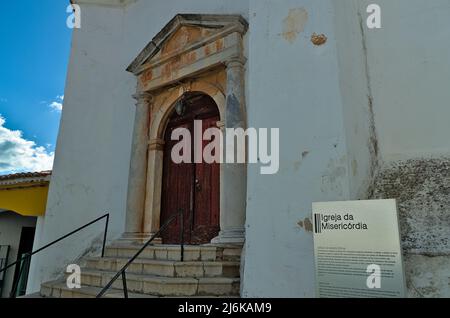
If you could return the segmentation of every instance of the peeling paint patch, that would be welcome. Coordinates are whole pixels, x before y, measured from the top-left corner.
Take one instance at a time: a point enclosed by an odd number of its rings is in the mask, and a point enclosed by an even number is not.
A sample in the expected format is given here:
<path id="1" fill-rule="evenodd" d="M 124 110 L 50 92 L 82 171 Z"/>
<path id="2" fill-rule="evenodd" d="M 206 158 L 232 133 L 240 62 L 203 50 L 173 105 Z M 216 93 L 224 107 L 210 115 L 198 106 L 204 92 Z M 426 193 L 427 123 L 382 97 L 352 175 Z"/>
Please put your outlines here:
<path id="1" fill-rule="evenodd" d="M 174 57 L 172 60 L 164 65 L 161 72 L 162 77 L 167 80 L 177 76 L 179 70 L 184 67 L 193 63 L 197 60 L 197 55 L 195 51 L 191 52 L 190 52 L 183 54 L 184 55 Z"/>
<path id="2" fill-rule="evenodd" d="M 305 231 L 309 232 L 313 232 L 313 225 L 310 219 L 309 218 L 305 218 L 305 219 L 298 222 L 299 227 L 300 227 L 306 230 Z"/>
<path id="3" fill-rule="evenodd" d="M 313 33 L 311 37 L 311 41 L 314 45 L 319 46 L 324 45 L 327 41 L 328 38 L 323 34 L 319 34 Z"/>
<path id="4" fill-rule="evenodd" d="M 153 70 L 151 69 L 147 70 L 140 76 L 141 85 L 144 85 L 153 79 Z"/>
<path id="5" fill-rule="evenodd" d="M 304 222 L 304 226 L 305 230 L 309 232 L 313 232 L 313 225 L 309 218 L 306 218 Z"/>
<path id="6" fill-rule="evenodd" d="M 202 38 L 211 35 L 212 31 L 207 29 L 196 26 L 183 26 L 178 29 L 164 45 L 161 49 L 161 55 L 162 57 L 171 55 L 178 51 L 179 49 L 187 46 L 199 41 Z"/>
<path id="7" fill-rule="evenodd" d="M 304 28 L 308 20 L 308 12 L 303 8 L 295 8 L 289 10 L 289 14 L 283 21 L 283 30 L 282 37 L 290 43 L 294 43 L 300 33 L 304 31 Z"/>

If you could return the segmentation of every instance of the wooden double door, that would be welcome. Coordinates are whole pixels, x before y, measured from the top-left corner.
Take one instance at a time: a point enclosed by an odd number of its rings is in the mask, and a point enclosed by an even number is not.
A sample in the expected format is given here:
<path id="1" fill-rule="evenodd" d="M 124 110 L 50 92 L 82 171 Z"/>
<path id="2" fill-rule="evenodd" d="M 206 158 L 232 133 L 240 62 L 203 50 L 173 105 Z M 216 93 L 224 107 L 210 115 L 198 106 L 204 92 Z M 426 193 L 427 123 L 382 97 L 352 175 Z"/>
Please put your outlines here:
<path id="1" fill-rule="evenodd" d="M 218 109 L 213 99 L 206 95 L 193 95 L 186 97 L 181 111 L 174 111 L 170 118 L 165 134 L 164 162 L 163 175 L 161 217 L 161 227 L 173 215 L 182 209 L 184 216 L 184 243 L 196 245 L 209 243 L 212 239 L 218 235 L 220 228 L 220 163 L 206 164 L 203 159 L 201 163 L 194 163 L 194 121 L 201 121 L 202 129 L 202 135 L 205 130 L 213 127 L 217 128 L 217 122 L 220 118 Z M 191 132 L 191 163 L 175 163 L 171 156 L 173 147 L 181 141 L 171 141 L 172 132 L 178 128 L 185 128 Z M 164 244 L 179 244 L 181 239 L 180 233 L 181 225 L 180 218 L 176 218 L 161 235 Z M 202 141 L 202 152 L 205 145 L 212 141 Z"/>

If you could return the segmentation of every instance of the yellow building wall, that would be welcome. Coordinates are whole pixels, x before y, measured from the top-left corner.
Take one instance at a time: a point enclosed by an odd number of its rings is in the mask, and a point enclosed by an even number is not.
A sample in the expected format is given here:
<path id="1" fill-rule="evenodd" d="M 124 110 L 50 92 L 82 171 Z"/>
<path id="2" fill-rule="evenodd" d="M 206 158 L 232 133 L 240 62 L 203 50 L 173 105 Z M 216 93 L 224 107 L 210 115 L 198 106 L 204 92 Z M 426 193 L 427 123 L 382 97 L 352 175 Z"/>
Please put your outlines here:
<path id="1" fill-rule="evenodd" d="M 39 185 L 33 184 L 22 184 L 19 186 L 0 186 L 0 209 L 13 211 L 24 216 L 42 216 L 45 214 L 48 192 L 49 187 L 48 184 Z"/>

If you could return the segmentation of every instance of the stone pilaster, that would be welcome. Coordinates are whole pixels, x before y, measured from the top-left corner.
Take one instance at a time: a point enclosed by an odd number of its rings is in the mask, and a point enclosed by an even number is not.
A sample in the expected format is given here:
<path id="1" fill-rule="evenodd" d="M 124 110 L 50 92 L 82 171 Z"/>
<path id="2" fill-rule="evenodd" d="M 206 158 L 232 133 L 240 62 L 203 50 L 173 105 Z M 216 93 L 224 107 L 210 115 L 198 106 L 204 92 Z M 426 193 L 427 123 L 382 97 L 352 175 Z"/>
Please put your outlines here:
<path id="1" fill-rule="evenodd" d="M 126 219 L 125 232 L 122 238 L 134 240 L 140 240 L 148 236 L 144 233 L 144 212 L 146 192 L 148 151 L 148 134 L 150 118 L 150 113 L 152 99 L 150 94 L 145 93 L 136 93 L 133 97 L 137 100 L 133 134 L 132 139 L 132 146 L 130 164 L 128 190 L 126 210 Z"/>
<path id="2" fill-rule="evenodd" d="M 147 195 L 145 203 L 144 222 L 144 232 L 152 235 L 158 231 L 160 227 L 161 201 L 162 193 L 162 182 L 157 182 L 157 180 L 162 181 L 164 149 L 164 140 L 160 139 L 154 139 L 149 142 L 148 154 Z"/>
<path id="3" fill-rule="evenodd" d="M 221 184 L 220 188 L 221 202 L 220 226 L 221 230 L 218 237 L 214 238 L 212 243 L 227 244 L 242 244 L 245 239 L 245 220 L 247 180 L 246 181 L 247 169 L 246 164 L 227 164 L 226 162 L 221 165 Z M 223 128 L 241 128 L 246 129 L 245 95 L 244 85 L 245 67 L 245 60 L 242 58 L 231 59 L 227 64 L 226 115 Z M 232 150 L 236 158 L 237 148 L 229 149 L 225 146 L 224 152 L 226 158 L 226 153 Z M 227 146 L 226 134 L 224 133 L 225 144 Z"/>

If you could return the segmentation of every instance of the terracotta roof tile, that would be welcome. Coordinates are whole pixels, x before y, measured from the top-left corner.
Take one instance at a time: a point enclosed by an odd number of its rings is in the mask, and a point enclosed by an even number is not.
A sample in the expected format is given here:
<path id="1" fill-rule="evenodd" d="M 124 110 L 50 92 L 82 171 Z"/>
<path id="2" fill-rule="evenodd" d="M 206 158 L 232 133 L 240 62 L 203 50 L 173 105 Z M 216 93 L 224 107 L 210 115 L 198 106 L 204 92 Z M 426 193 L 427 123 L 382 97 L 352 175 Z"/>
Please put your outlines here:
<path id="1" fill-rule="evenodd" d="M 47 177 L 51 175 L 52 173 L 52 171 L 43 171 L 41 172 L 33 172 L 21 173 L 5 175 L 0 175 L 0 181 L 10 180 L 26 178 L 34 178 Z"/>

